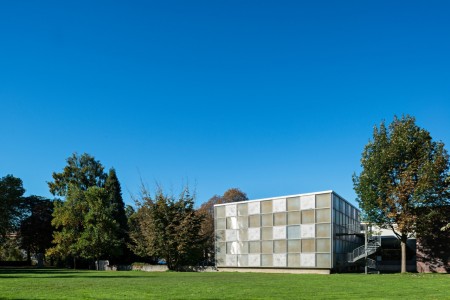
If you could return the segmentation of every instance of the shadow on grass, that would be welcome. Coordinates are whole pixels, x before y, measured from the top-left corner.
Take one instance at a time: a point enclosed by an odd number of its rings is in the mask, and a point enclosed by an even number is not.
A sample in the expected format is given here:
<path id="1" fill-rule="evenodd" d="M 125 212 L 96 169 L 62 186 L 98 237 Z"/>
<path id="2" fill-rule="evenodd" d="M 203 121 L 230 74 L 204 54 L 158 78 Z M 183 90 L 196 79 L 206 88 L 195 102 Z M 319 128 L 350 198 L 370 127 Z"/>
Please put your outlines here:
<path id="1" fill-rule="evenodd" d="M 83 270 L 57 269 L 51 268 L 34 268 L 31 267 L 27 268 L 0 268 L 0 278 L 4 279 L 13 278 L 80 278 L 124 278 L 155 277 L 149 274 L 143 275 L 138 275 L 134 272 L 129 274 L 128 276 L 120 275 L 118 273 L 127 271 L 121 271 L 107 272 L 111 275 L 102 275 L 103 271 Z"/>

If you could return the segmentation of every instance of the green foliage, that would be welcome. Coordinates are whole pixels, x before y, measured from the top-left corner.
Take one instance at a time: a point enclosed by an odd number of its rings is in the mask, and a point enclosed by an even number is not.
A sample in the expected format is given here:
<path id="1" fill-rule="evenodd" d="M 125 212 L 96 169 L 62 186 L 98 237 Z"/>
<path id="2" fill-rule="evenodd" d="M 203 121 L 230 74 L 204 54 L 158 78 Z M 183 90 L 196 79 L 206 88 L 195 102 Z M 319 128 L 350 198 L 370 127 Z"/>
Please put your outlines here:
<path id="1" fill-rule="evenodd" d="M 326 275 L 219 272 L 210 273 L 119 271 L 118 272 L 80 271 L 53 269 L 0 269 L 0 296 L 5 299 L 347 299 L 448 299 L 449 276 L 442 274 L 388 274 L 367 276 L 360 274 L 340 274 Z"/>
<path id="2" fill-rule="evenodd" d="M 448 204 L 450 183 L 449 179 L 449 157 L 443 143 L 433 141 L 428 131 L 416 126 L 414 118 L 407 116 L 400 119 L 395 118 L 387 129 L 383 122 L 379 128 L 375 128 L 372 141 L 367 144 L 362 155 L 361 163 L 363 170 L 359 176 L 353 175 L 354 187 L 358 197 L 358 201 L 368 220 L 384 227 L 390 228 L 396 223 L 399 233 L 411 233 L 415 231 L 415 222 L 422 207 L 436 207 Z"/>
<path id="3" fill-rule="evenodd" d="M 20 247 L 20 241 L 18 237 L 14 235 L 13 236 L 9 236 L 4 239 L 4 240 L 0 245 L 0 261 L 24 261 L 24 255 Z"/>
<path id="4" fill-rule="evenodd" d="M 55 201 L 52 224 L 57 230 L 53 233 L 53 241 L 54 247 L 48 249 L 47 254 L 53 256 L 66 258 L 70 256 L 74 257 L 78 257 L 80 254 L 79 246 L 78 242 L 84 229 L 84 215 L 88 212 L 88 208 L 84 192 L 75 186 L 71 186 L 68 190 L 65 201 Z"/>
<path id="5" fill-rule="evenodd" d="M 413 117 L 407 116 L 400 119 L 395 117 L 392 123 L 387 127 L 382 123 L 379 128 L 375 127 L 372 140 L 367 144 L 362 154 L 361 165 L 363 169 L 359 176 L 353 175 L 354 188 L 358 197 L 357 201 L 362 209 L 366 220 L 385 228 L 391 228 L 404 245 L 409 234 L 416 232 L 417 228 L 417 220 L 425 213 L 426 209 L 444 206 L 449 204 L 450 179 L 449 174 L 449 157 L 443 143 L 433 141 L 429 132 L 417 126 Z"/>
<path id="6" fill-rule="evenodd" d="M 95 260 L 113 257 L 117 256 L 121 254 L 121 246 L 123 243 L 123 238 L 120 237 L 120 229 L 119 225 L 114 218 L 114 212 L 115 206 L 111 205 L 108 191 L 106 189 L 97 187 L 90 187 L 84 194 L 85 200 L 88 208 L 87 212 L 83 215 L 83 229 L 77 244 L 81 257 L 88 259 L 95 259 Z"/>
<path id="7" fill-rule="evenodd" d="M 105 183 L 105 190 L 107 191 L 109 204 L 111 207 L 111 216 L 117 224 L 118 228 L 117 233 L 117 237 L 123 242 L 119 245 L 120 251 L 117 252 L 122 254 L 118 259 L 122 262 L 129 260 L 130 254 L 127 244 L 129 241 L 128 235 L 129 235 L 128 219 L 126 210 L 124 202 L 122 197 L 121 186 L 116 173 L 115 169 L 111 168 L 109 171 L 108 176 Z"/>
<path id="8" fill-rule="evenodd" d="M 53 209 L 53 201 L 37 196 L 30 196 L 23 199 L 28 209 L 28 216 L 23 219 L 20 225 L 20 235 L 21 247 L 26 250 L 29 254 L 45 253 L 46 249 L 50 248 L 51 246 L 53 231 L 53 226 L 51 225 Z"/>
<path id="9" fill-rule="evenodd" d="M 194 199 L 189 193 L 187 187 L 177 198 L 165 195 L 159 188 L 153 200 L 146 191 L 139 203 L 140 206 L 133 219 L 135 231 L 132 235 L 132 248 L 136 254 L 160 258 L 164 259 L 171 270 L 179 270 L 181 266 L 192 265 L 196 265 L 202 257 L 201 251 L 204 240 L 200 233 L 201 223 L 203 218 L 194 211 Z"/>
<path id="10" fill-rule="evenodd" d="M 20 223 L 20 219 L 22 215 L 23 203 L 23 199 L 22 197 L 25 191 L 23 185 L 22 180 L 11 175 L 7 175 L 7 176 L 0 178 L 0 241 L 6 237 L 6 234 L 17 230 Z"/>
<path id="11" fill-rule="evenodd" d="M 114 169 L 109 170 L 109 176 L 103 172 L 104 168 L 100 162 L 86 153 L 79 156 L 75 153 L 67 159 L 67 164 L 62 173 L 53 173 L 54 182 L 48 182 L 51 193 L 67 197 L 64 202 L 57 202 L 55 206 L 53 224 L 58 230 L 54 234 L 54 247 L 48 250 L 48 254 L 60 257 L 79 257 L 87 259 L 109 259 L 119 257 L 126 248 L 126 240 L 128 228 L 128 224 L 121 192 L 121 187 Z"/>
<path id="12" fill-rule="evenodd" d="M 63 196 L 67 195 L 69 186 L 73 185 L 82 190 L 86 191 L 89 187 L 94 186 L 103 187 L 107 176 L 104 172 L 104 168 L 101 163 L 92 156 L 85 153 L 80 156 L 75 153 L 67 159 L 67 165 L 61 173 L 53 173 L 52 176 L 54 180 L 53 182 L 48 182 L 48 184 L 50 191 L 53 195 Z"/>

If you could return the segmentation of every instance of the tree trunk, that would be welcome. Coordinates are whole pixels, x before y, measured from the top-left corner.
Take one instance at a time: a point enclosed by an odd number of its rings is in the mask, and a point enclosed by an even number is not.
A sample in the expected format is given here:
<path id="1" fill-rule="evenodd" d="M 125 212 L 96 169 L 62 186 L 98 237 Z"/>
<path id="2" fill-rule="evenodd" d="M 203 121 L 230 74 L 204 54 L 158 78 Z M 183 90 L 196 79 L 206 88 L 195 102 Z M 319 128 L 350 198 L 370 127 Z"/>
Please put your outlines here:
<path id="1" fill-rule="evenodd" d="M 76 257 L 74 257 L 73 260 L 74 265 L 74 269 L 76 269 Z"/>
<path id="2" fill-rule="evenodd" d="M 401 273 L 405 273 L 407 272 L 406 267 L 406 249 L 407 235 L 402 235 L 401 238 L 400 243 L 401 241 Z"/>

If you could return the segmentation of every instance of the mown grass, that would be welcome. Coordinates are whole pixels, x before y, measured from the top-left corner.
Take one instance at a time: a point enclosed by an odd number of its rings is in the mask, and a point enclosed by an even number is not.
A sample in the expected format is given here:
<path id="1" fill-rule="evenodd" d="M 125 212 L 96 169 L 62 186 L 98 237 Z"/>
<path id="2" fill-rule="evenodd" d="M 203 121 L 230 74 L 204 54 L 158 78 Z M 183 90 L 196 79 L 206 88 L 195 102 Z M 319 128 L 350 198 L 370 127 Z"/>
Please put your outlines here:
<path id="1" fill-rule="evenodd" d="M 450 299 L 450 275 L 434 274 L 406 274 L 372 275 L 352 274 L 312 275 L 248 273 L 229 273 L 225 272 L 205 273 L 177 273 L 173 272 L 153 273 L 134 271 L 111 272 L 81 271 L 54 269 L 0 269 L 0 299 L 7 299 Z"/>

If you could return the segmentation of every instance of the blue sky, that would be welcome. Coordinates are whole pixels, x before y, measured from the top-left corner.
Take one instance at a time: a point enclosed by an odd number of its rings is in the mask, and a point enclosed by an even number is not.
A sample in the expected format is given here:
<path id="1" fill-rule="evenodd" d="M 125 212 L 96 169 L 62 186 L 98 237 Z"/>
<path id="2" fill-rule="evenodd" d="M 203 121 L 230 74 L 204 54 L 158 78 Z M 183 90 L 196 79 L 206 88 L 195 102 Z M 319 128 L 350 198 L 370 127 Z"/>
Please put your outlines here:
<path id="1" fill-rule="evenodd" d="M 199 204 L 231 187 L 240 187 L 251 199 L 333 189 L 352 202 L 355 198 L 351 177 L 354 172 L 359 172 L 361 151 L 371 136 L 373 126 L 384 120 L 390 122 L 394 115 L 410 114 L 416 117 L 418 125 L 430 131 L 434 139 L 443 141 L 450 148 L 450 1 L 292 1 L 1 1 L 0 6 L 0 109 L 1 122 L 0 175 L 12 174 L 23 179 L 27 193 L 50 197 L 46 181 L 50 181 L 52 172 L 63 170 L 65 159 L 75 152 L 92 154 L 107 168 L 115 167 L 122 185 L 125 200 L 130 203 L 130 193 L 138 193 L 141 178 L 152 189 L 156 180 L 168 190 L 176 191 L 186 182 L 196 188 Z"/>

